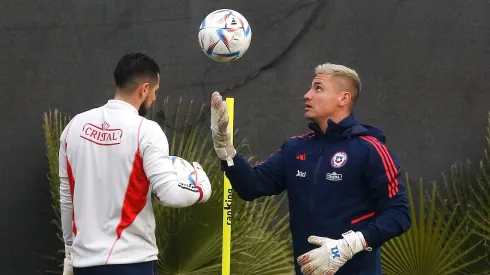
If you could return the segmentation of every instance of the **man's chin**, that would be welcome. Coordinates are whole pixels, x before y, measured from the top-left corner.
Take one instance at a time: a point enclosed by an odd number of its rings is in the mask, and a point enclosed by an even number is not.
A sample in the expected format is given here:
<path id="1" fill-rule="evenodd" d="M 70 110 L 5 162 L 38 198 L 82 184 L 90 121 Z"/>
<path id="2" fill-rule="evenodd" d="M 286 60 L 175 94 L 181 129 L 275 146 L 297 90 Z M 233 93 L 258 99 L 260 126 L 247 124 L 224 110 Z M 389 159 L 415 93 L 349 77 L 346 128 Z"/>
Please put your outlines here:
<path id="1" fill-rule="evenodd" d="M 307 111 L 304 113 L 304 117 L 309 120 L 312 120 L 314 117 L 312 114 Z"/>

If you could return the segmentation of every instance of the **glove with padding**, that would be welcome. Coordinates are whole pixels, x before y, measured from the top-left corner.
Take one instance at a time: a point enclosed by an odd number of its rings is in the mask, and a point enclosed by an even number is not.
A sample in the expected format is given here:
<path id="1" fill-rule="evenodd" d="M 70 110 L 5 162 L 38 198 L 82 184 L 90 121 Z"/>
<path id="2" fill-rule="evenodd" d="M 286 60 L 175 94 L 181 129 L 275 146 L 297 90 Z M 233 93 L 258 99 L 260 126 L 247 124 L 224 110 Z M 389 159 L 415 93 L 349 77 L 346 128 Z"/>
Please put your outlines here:
<path id="1" fill-rule="evenodd" d="M 196 162 L 192 162 L 192 164 L 196 173 L 196 187 L 201 190 L 203 196 L 199 198 L 198 203 L 202 202 L 206 202 L 210 197 L 212 193 L 212 188 L 210 182 L 210 181 L 207 175 L 200 164 Z"/>
<path id="2" fill-rule="evenodd" d="M 71 250 L 72 250 L 71 246 L 69 246 L 65 245 L 65 254 L 63 270 L 63 275 L 73 275 L 72 259 L 71 254 Z"/>
<path id="3" fill-rule="evenodd" d="M 338 240 L 323 237 L 311 236 L 307 239 L 309 243 L 320 246 L 320 247 L 312 250 L 298 257 L 297 261 L 301 268 L 302 273 L 306 275 L 333 275 L 349 260 L 356 254 L 364 250 L 371 250 L 370 248 L 366 248 L 366 243 L 362 233 L 358 232 L 349 231 L 341 235 L 344 237 Z"/>
<path id="4" fill-rule="evenodd" d="M 223 160 L 227 161 L 228 166 L 232 166 L 233 162 L 232 158 L 236 155 L 236 150 L 233 145 L 231 139 L 231 133 L 229 125 L 229 119 L 227 111 L 227 106 L 225 101 L 223 101 L 222 96 L 217 92 L 213 92 L 211 100 L 211 126 L 212 136 L 214 148 L 219 158 Z"/>

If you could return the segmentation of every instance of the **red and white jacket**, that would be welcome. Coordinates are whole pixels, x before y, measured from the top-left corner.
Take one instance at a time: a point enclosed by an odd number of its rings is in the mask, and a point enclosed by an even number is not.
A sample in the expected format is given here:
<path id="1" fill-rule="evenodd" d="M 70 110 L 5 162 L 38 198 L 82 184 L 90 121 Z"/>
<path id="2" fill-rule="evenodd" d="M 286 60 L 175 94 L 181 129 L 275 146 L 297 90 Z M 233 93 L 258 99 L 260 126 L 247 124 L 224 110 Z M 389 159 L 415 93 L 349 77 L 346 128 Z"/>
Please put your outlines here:
<path id="1" fill-rule="evenodd" d="M 158 250 L 155 238 L 155 222 L 151 201 L 153 194 L 167 207 L 186 207 L 198 202 L 203 196 L 201 189 L 195 186 L 184 177 L 179 177 L 174 170 L 169 154 L 168 141 L 160 126 L 155 122 L 139 116 L 137 109 L 128 103 L 118 100 L 109 100 L 106 105 L 76 115 L 65 128 L 60 139 L 59 165 L 61 214 L 64 243 L 72 248 L 73 267 L 83 267 L 110 264 L 123 264 L 143 262 L 157 259 Z"/>

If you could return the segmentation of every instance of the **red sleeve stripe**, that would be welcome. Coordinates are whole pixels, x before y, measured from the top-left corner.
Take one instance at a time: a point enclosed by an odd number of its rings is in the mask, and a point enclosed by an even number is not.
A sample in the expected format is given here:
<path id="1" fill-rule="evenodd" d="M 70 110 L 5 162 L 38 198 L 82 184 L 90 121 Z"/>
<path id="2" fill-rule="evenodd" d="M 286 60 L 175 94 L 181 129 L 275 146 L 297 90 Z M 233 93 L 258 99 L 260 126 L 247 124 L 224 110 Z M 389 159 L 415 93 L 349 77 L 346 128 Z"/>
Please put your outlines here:
<path id="1" fill-rule="evenodd" d="M 203 198 L 203 191 L 201 187 L 196 185 L 196 187 L 199 191 L 199 197 L 196 203 L 200 202 Z"/>
<path id="2" fill-rule="evenodd" d="M 262 164 L 274 155 L 282 151 L 280 150 L 282 149 L 277 149 L 275 153 L 271 154 L 264 160 L 257 163 L 256 165 L 260 165 Z"/>
<path id="3" fill-rule="evenodd" d="M 309 132 L 296 136 L 292 136 L 288 139 L 304 138 L 311 137 L 315 136 L 315 132 L 313 131 L 309 131 Z"/>
<path id="4" fill-rule="evenodd" d="M 382 160 L 389 183 L 388 184 L 388 189 L 389 197 L 392 198 L 398 191 L 398 185 L 399 183 L 397 177 L 398 171 L 391 156 L 390 155 L 385 145 L 381 143 L 373 137 L 367 136 L 360 137 L 367 141 L 372 145 L 373 145 L 380 156 Z"/>
<path id="5" fill-rule="evenodd" d="M 371 217 L 375 215 L 376 214 L 375 212 L 371 212 L 371 213 L 364 215 L 351 221 L 351 224 L 354 224 L 366 219 Z"/>
<path id="6" fill-rule="evenodd" d="M 390 182 L 392 187 L 392 191 L 390 197 L 390 198 L 397 194 L 398 192 L 398 185 L 399 183 L 397 178 L 398 170 L 395 165 L 393 160 L 386 147 L 386 146 L 379 142 L 376 138 L 372 137 L 367 137 L 373 141 L 373 145 L 377 145 L 380 150 L 383 154 L 386 160 L 387 164 L 387 165 L 390 169 L 392 177 L 391 176 Z"/>

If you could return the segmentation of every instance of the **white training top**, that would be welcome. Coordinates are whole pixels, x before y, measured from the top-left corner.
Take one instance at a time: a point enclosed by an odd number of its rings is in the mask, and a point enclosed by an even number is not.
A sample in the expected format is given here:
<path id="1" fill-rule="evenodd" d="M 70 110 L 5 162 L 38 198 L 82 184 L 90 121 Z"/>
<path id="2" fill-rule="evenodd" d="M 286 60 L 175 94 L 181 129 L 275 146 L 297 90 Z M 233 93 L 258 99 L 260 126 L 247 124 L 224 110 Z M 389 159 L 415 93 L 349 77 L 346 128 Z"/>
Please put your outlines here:
<path id="1" fill-rule="evenodd" d="M 110 264 L 123 264 L 144 262 L 157 259 L 158 250 L 155 238 L 155 223 L 151 200 L 153 195 L 167 207 L 186 207 L 198 202 L 203 196 L 201 189 L 196 187 L 184 177 L 179 177 L 174 170 L 169 154 L 168 141 L 160 126 L 155 122 L 139 116 L 137 109 L 128 103 L 118 100 L 109 100 L 106 105 L 76 115 L 65 128 L 60 139 L 59 166 L 61 214 L 63 237 L 66 245 L 72 245 L 72 258 L 74 267 L 83 267 Z"/>

